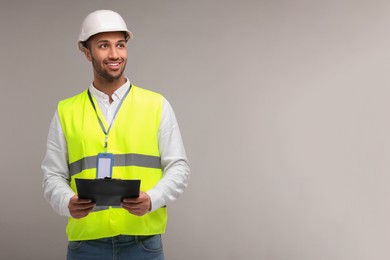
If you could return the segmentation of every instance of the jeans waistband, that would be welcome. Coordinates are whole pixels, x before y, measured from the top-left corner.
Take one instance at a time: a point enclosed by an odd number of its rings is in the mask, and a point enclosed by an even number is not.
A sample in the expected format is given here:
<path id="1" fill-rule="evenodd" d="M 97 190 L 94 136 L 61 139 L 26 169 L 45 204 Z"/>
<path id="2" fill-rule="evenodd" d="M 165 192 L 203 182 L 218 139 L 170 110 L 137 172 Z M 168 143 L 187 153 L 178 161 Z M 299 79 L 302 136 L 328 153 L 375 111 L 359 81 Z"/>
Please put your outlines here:
<path id="1" fill-rule="evenodd" d="M 151 235 L 143 236 L 123 235 L 119 235 L 111 237 L 96 239 L 93 240 L 95 241 L 99 241 L 108 243 L 119 242 L 137 242 L 137 243 L 145 240 L 154 236 L 160 236 L 159 234 L 157 235 Z"/>

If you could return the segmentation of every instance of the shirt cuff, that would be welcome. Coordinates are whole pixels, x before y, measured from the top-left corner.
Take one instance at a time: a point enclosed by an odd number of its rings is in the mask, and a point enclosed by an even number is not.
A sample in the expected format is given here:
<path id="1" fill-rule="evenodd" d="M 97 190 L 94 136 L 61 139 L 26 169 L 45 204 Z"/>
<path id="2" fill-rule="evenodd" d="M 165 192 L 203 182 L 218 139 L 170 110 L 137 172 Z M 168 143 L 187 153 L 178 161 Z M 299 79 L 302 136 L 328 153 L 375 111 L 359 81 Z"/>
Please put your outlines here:
<path id="1" fill-rule="evenodd" d="M 68 217 L 72 217 L 69 210 L 69 205 L 70 199 L 76 194 L 74 193 L 69 193 L 65 195 L 64 195 L 61 208 L 61 213 L 59 214 Z"/>
<path id="2" fill-rule="evenodd" d="M 155 189 L 152 189 L 147 192 L 146 192 L 150 198 L 151 202 L 151 208 L 150 212 L 152 212 L 164 206 L 165 206 L 165 201 L 163 198 L 163 194 L 159 191 Z"/>

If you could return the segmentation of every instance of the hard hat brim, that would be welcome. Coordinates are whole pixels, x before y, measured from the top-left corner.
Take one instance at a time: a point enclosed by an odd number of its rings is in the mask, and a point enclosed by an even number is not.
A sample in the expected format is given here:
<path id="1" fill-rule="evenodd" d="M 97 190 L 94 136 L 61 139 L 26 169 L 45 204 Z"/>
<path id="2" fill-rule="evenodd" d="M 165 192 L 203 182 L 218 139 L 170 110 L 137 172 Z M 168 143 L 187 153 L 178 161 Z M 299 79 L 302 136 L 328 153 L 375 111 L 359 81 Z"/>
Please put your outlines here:
<path id="1" fill-rule="evenodd" d="M 85 48 L 85 42 L 93 36 L 100 33 L 111 32 L 116 32 L 117 30 L 99 30 L 97 33 L 91 35 L 91 36 L 84 40 L 79 40 L 78 43 L 78 49 L 83 52 Z M 129 31 L 118 30 L 118 31 L 118 32 L 122 32 L 126 33 L 126 39 L 125 37 L 126 42 L 127 42 L 133 38 L 133 34 Z"/>

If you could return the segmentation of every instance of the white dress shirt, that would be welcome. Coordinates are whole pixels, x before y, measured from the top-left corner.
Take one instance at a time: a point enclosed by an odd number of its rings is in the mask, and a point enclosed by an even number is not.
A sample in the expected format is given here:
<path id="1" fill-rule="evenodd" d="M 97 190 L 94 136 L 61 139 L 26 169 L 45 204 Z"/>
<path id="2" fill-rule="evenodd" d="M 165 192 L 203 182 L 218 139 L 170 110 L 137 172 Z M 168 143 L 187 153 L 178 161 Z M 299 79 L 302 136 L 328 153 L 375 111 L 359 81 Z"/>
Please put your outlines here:
<path id="1" fill-rule="evenodd" d="M 150 190 L 145 192 L 150 196 L 152 206 L 151 211 L 158 209 L 177 199 L 187 186 L 190 172 L 189 165 L 179 129 L 174 112 L 168 101 L 164 97 L 162 115 L 158 136 L 158 143 L 161 159 L 161 164 L 163 172 L 163 176 L 157 185 Z M 44 196 L 49 202 L 52 207 L 59 215 L 71 217 L 68 207 L 69 201 L 75 194 L 69 185 L 70 178 L 68 164 L 68 159 L 67 144 L 57 110 L 50 125 L 47 142 L 47 149 L 46 154 L 42 163 Z M 112 103 L 109 102 L 109 96 L 95 88 L 92 84 L 89 88 L 91 94 L 96 100 L 100 109 L 108 124 L 112 122 L 116 110 L 126 92 L 130 86 L 130 82 L 127 78 L 127 82 L 112 94 Z"/>

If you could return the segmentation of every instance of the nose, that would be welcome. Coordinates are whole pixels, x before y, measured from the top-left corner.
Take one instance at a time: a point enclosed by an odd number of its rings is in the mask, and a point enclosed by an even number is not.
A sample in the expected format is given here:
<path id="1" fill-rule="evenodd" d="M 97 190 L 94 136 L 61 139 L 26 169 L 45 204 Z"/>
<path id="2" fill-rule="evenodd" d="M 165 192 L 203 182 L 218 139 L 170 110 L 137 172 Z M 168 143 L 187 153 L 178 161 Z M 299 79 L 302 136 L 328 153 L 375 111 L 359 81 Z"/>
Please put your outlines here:
<path id="1" fill-rule="evenodd" d="M 118 51 L 115 46 L 113 48 L 112 46 L 109 50 L 108 57 L 111 59 L 117 59 L 119 58 Z"/>

